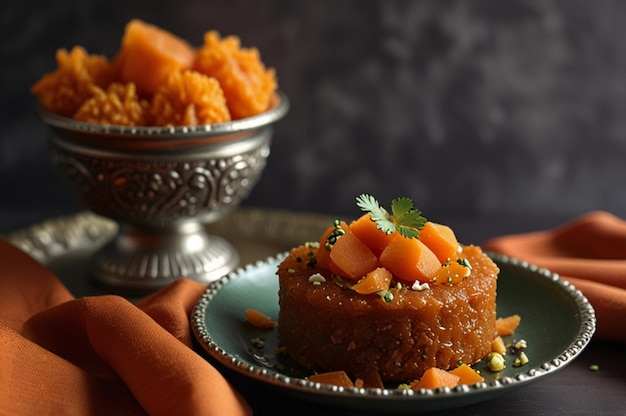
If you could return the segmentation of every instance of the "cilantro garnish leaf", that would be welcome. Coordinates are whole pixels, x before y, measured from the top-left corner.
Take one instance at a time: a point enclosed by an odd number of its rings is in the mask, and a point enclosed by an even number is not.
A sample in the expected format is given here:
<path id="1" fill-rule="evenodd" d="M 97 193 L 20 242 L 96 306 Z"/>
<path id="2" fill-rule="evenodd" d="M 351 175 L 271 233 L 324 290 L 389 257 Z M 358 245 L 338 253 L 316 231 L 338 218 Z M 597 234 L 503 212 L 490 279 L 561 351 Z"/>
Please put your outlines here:
<path id="1" fill-rule="evenodd" d="M 396 229 L 395 224 L 390 220 L 391 216 L 389 214 L 378 202 L 373 196 L 367 194 L 363 194 L 357 197 L 357 206 L 361 208 L 361 210 L 370 213 L 373 221 L 378 225 L 376 227 L 387 234 L 392 234 Z"/>
<path id="2" fill-rule="evenodd" d="M 427 221 L 419 210 L 415 209 L 413 202 L 410 198 L 405 197 L 397 198 L 392 201 L 392 214 L 390 215 L 379 203 L 373 196 L 366 194 L 362 194 L 356 198 L 358 207 L 363 211 L 370 213 L 373 221 L 376 222 L 378 228 L 387 234 L 391 234 L 396 231 L 406 238 L 419 238 L 419 231 Z"/>

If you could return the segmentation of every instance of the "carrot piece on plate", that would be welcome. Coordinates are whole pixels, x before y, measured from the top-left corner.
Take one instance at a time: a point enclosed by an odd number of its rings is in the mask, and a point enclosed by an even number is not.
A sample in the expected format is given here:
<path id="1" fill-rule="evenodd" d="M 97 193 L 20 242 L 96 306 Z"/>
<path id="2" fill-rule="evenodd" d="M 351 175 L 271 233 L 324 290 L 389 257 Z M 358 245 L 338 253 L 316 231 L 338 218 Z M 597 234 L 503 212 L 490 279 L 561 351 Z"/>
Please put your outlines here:
<path id="1" fill-rule="evenodd" d="M 354 384 L 344 370 L 340 370 L 338 371 L 334 371 L 316 374 L 312 375 L 308 377 L 309 381 L 340 386 L 345 387 L 353 387 Z"/>
<path id="2" fill-rule="evenodd" d="M 454 375 L 459 376 L 458 384 L 465 384 L 469 385 L 484 381 L 484 378 L 468 365 L 464 363 L 451 370 L 447 372 Z"/>
<path id="3" fill-rule="evenodd" d="M 452 374 L 445 370 L 436 367 L 432 367 L 427 369 L 418 381 L 411 383 L 410 387 L 417 390 L 422 388 L 429 389 L 434 389 L 444 387 L 452 388 L 458 385 L 460 378 L 458 375 Z"/>
<path id="4" fill-rule="evenodd" d="M 499 334 L 498 336 L 496 336 L 492 342 L 491 347 L 491 352 L 496 352 L 502 355 L 506 354 L 506 347 L 502 338 Z"/>
<path id="5" fill-rule="evenodd" d="M 248 309 L 244 312 L 246 313 L 246 318 L 249 323 L 255 327 L 262 329 L 269 329 L 273 328 L 276 324 L 276 322 L 270 318 L 270 317 L 255 309 Z"/>
<path id="6" fill-rule="evenodd" d="M 519 325 L 521 321 L 521 317 L 516 314 L 510 316 L 502 318 L 498 318 L 496 321 L 496 331 L 498 335 L 503 336 L 508 336 L 513 334 Z"/>

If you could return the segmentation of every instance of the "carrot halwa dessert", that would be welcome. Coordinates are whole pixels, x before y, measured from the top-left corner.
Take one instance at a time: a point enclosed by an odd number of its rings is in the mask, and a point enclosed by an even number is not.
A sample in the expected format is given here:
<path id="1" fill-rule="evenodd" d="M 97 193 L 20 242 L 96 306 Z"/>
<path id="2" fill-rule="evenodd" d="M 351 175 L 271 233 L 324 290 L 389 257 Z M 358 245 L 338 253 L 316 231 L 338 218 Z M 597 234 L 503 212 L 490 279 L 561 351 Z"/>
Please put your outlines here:
<path id="1" fill-rule="evenodd" d="M 206 32 L 203 44 L 197 49 L 184 40 L 156 26 L 134 19 L 127 24 L 120 49 L 111 62 L 105 56 L 88 54 L 84 48 L 77 46 L 70 51 L 59 49 L 56 54 L 57 70 L 45 75 L 31 87 L 31 92 L 37 95 L 42 106 L 50 112 L 85 122 L 110 125 L 137 126 L 184 126 L 219 123 L 257 115 L 269 109 L 272 105 L 277 87 L 275 70 L 264 66 L 257 48 L 242 48 L 238 37 L 232 36 L 221 38 L 215 30 Z"/>
<path id="2" fill-rule="evenodd" d="M 401 382 L 421 378 L 429 368 L 454 369 L 461 363 L 471 365 L 481 360 L 491 352 L 496 333 L 496 288 L 498 267 L 478 246 L 461 246 L 450 227 L 425 220 L 409 198 L 398 198 L 392 202 L 392 213 L 388 213 L 369 194 L 357 197 L 358 206 L 367 213 L 349 224 L 338 221 L 326 230 L 319 242 L 305 244 L 294 248 L 278 268 L 279 284 L 279 311 L 278 334 L 282 346 L 289 355 L 309 370 L 317 372 L 343 371 L 353 378 L 371 378 L 372 373 L 384 382 Z"/>

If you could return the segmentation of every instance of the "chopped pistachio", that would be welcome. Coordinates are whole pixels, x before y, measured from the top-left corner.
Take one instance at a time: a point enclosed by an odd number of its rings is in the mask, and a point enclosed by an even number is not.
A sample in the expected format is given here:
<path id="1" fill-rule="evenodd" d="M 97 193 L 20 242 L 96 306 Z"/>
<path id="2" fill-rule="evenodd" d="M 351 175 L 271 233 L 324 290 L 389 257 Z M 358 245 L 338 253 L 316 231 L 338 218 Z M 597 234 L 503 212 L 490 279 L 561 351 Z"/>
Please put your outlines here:
<path id="1" fill-rule="evenodd" d="M 513 364 L 514 367 L 519 367 L 524 365 L 528 363 L 530 361 L 524 352 L 520 352 L 519 356 L 516 358 Z"/>
<path id="2" fill-rule="evenodd" d="M 253 346 L 258 349 L 262 349 L 265 345 L 265 339 L 262 337 L 255 337 L 257 338 L 252 338 L 250 341 Z"/>
<path id="3" fill-rule="evenodd" d="M 469 262 L 466 258 L 459 258 L 458 260 L 457 258 L 457 263 L 465 267 L 466 267 L 471 270 L 472 268 L 471 264 Z"/>
<path id="4" fill-rule="evenodd" d="M 495 352 L 491 352 L 488 356 L 488 366 L 491 371 L 497 372 L 502 371 L 505 367 L 505 360 L 502 354 Z"/>
<path id="5" fill-rule="evenodd" d="M 514 344 L 514 348 L 517 350 L 521 350 L 527 348 L 527 343 L 524 339 L 518 341 Z"/>
<path id="6" fill-rule="evenodd" d="M 391 291 L 387 290 L 383 290 L 376 293 L 387 303 L 390 303 L 394 298 L 393 294 Z"/>

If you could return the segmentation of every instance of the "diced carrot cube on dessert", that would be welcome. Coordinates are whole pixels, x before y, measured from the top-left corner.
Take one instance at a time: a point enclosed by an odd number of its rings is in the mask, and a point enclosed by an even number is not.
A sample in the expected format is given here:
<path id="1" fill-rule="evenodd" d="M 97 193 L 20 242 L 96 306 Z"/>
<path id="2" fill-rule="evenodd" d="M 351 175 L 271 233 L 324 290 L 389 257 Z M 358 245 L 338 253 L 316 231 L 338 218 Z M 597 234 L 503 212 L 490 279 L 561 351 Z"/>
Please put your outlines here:
<path id="1" fill-rule="evenodd" d="M 154 94 L 159 86 L 165 84 L 169 75 L 173 72 L 191 69 L 194 63 L 196 52 L 186 41 L 165 30 L 137 19 L 133 19 L 127 24 L 120 49 L 114 63 L 123 82 L 134 82 L 140 92 L 144 94 Z"/>
<path id="2" fill-rule="evenodd" d="M 328 240 L 331 238 L 331 234 L 339 235 L 338 232 L 339 229 L 343 230 L 342 233 L 344 233 L 350 227 L 344 221 L 340 221 L 335 225 L 328 227 L 322 235 L 319 240 L 319 245 L 316 256 L 318 266 L 324 269 L 329 269 L 330 259 L 330 248 L 335 241 L 334 236 L 333 241 Z"/>
<path id="3" fill-rule="evenodd" d="M 373 221 L 370 213 L 366 213 L 354 221 L 349 226 L 351 231 L 364 243 L 370 248 L 374 254 L 378 256 L 391 241 L 401 235 L 397 232 L 388 234 L 379 229 L 376 222 Z"/>
<path id="4" fill-rule="evenodd" d="M 426 282 L 430 282 L 435 274 L 442 265 L 436 256 L 424 243 L 417 239 L 403 237 L 394 239 L 383 251 L 380 256 L 380 261 L 382 265 L 400 279 L 411 282 L 417 281 Z"/>
<path id="5" fill-rule="evenodd" d="M 392 274 L 386 269 L 382 267 L 378 267 L 370 272 L 351 287 L 359 294 L 373 294 L 384 290 L 388 290 L 392 279 Z"/>
<path id="6" fill-rule="evenodd" d="M 330 252 L 330 262 L 329 267 L 332 272 L 346 278 L 353 280 L 359 279 L 378 266 L 378 259 L 366 245 L 357 238 L 355 234 L 348 230 L 345 234 L 339 237 L 334 244 Z"/>
<path id="7" fill-rule="evenodd" d="M 461 264 L 455 261 L 442 265 L 433 276 L 433 283 L 440 284 L 454 284 L 459 282 L 463 280 L 471 274 L 471 269 L 467 266 Z"/>
<path id="8" fill-rule="evenodd" d="M 445 263 L 450 261 L 454 261 L 458 259 L 459 249 L 460 245 L 452 229 L 448 226 L 428 221 L 420 231 L 419 239 L 434 252 L 441 263 Z"/>
<path id="9" fill-rule="evenodd" d="M 327 269 L 329 268 L 330 258 L 330 249 L 326 247 L 326 243 L 330 234 L 330 233 L 336 228 L 332 226 L 327 228 L 325 232 L 322 235 L 319 241 L 319 245 L 316 256 L 317 261 L 317 265 L 322 268 Z"/>

